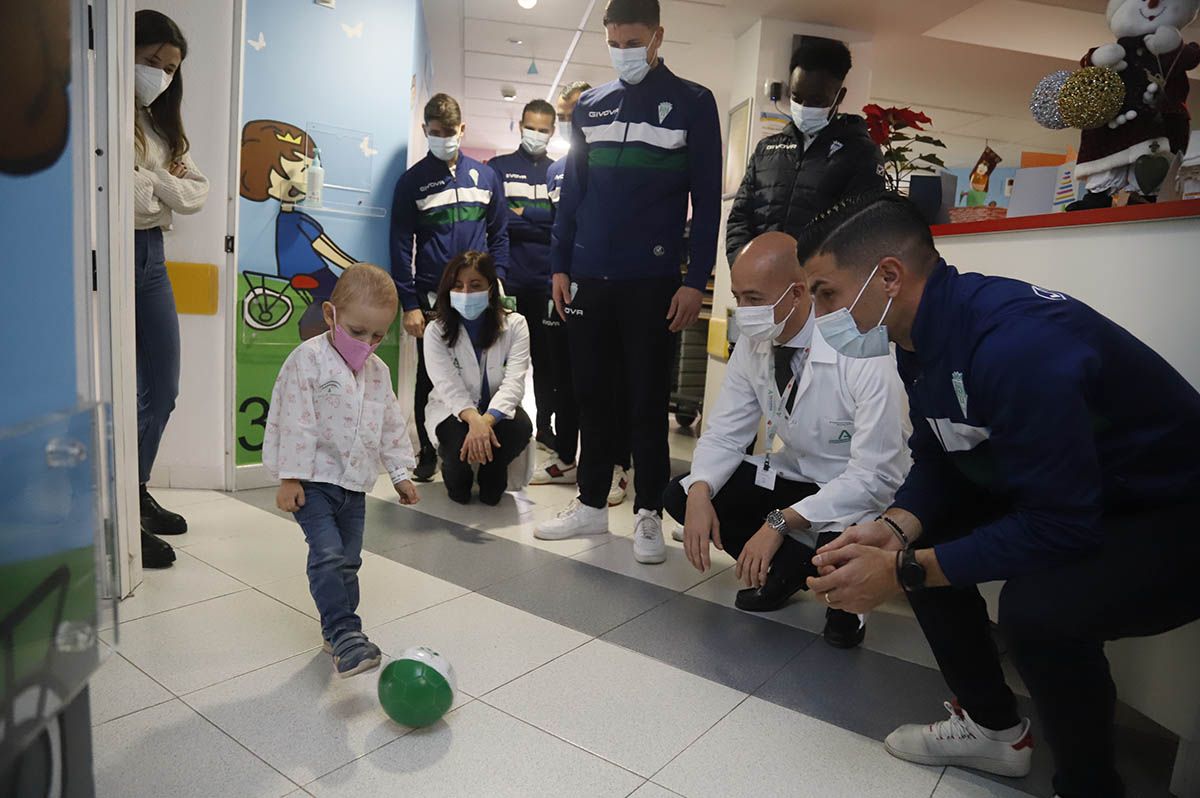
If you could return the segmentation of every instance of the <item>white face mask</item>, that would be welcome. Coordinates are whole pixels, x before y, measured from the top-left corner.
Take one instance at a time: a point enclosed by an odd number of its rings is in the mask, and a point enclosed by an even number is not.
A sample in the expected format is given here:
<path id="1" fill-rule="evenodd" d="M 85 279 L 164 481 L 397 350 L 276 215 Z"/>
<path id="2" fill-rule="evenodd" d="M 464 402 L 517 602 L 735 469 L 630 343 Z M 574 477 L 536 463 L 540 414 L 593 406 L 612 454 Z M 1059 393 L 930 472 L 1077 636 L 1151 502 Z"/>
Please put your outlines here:
<path id="1" fill-rule="evenodd" d="M 613 66 L 621 80 L 627 83 L 636 85 L 642 81 L 650 71 L 651 66 L 648 62 L 648 47 L 638 47 L 622 49 L 609 46 L 610 57 Z"/>
<path id="2" fill-rule="evenodd" d="M 172 81 L 173 76 L 158 68 L 141 64 L 136 64 L 134 74 L 134 90 L 136 101 L 140 107 L 148 107 L 168 88 Z"/>
<path id="3" fill-rule="evenodd" d="M 550 135 L 533 130 L 522 128 L 522 146 L 531 154 L 535 156 L 539 156 L 545 153 L 550 139 Z"/>
<path id="4" fill-rule="evenodd" d="M 852 316 L 851 311 L 863 294 L 878 270 L 878 263 L 873 270 L 849 309 L 843 308 L 826 315 L 817 317 L 817 326 L 822 336 L 836 351 L 845 356 L 855 358 L 867 358 L 887 355 L 890 351 L 887 329 L 883 322 L 889 311 L 893 301 L 890 297 L 878 324 L 866 333 L 860 332 Z"/>
<path id="5" fill-rule="evenodd" d="M 454 159 L 458 153 L 460 145 L 460 136 L 456 135 L 451 137 L 440 137 L 427 135 L 430 152 L 438 159 L 448 162 Z"/>
<path id="6" fill-rule="evenodd" d="M 808 137 L 813 137 L 830 124 L 830 114 L 833 110 L 833 106 L 822 108 L 803 105 L 792 100 L 790 107 L 792 120 L 801 133 Z"/>
<path id="7" fill-rule="evenodd" d="M 558 136 L 566 142 L 570 142 L 572 131 L 572 120 L 559 120 L 557 124 L 557 130 Z"/>
<path id="8" fill-rule="evenodd" d="M 795 284 L 793 282 L 776 302 L 768 306 L 740 306 L 735 309 L 735 321 L 739 332 L 753 342 L 758 343 L 775 340 L 783 331 L 786 324 L 795 311 L 795 305 L 782 321 L 775 322 L 775 308 L 786 298 L 790 296 Z"/>

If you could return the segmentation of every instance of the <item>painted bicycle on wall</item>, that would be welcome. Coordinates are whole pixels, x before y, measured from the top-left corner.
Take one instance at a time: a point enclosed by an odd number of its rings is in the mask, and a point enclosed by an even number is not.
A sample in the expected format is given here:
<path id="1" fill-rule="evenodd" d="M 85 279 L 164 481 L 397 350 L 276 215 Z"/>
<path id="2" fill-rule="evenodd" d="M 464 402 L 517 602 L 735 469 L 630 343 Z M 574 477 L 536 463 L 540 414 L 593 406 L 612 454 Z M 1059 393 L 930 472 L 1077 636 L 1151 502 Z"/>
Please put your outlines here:
<path id="1" fill-rule="evenodd" d="M 318 288 L 318 281 L 309 275 L 296 275 L 289 279 L 275 274 L 244 271 L 241 274 L 246 286 L 242 301 L 242 318 L 248 328 L 259 331 L 272 331 L 281 328 L 298 312 L 301 317 L 313 302 L 312 291 Z"/>

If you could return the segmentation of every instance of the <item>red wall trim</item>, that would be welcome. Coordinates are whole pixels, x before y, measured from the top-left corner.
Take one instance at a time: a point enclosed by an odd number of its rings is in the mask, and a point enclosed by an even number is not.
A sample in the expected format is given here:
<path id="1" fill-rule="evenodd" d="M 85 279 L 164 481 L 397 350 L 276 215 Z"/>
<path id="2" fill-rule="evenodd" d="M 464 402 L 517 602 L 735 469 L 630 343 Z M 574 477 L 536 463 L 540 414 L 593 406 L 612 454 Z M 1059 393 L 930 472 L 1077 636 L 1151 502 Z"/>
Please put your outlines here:
<path id="1" fill-rule="evenodd" d="M 931 231 L 935 237 L 1072 227 L 1086 225 L 1109 224 L 1175 219 L 1200 216 L 1200 199 L 1085 211 L 1067 212 L 1031 216 L 1008 218 L 979 222 L 933 225 Z"/>

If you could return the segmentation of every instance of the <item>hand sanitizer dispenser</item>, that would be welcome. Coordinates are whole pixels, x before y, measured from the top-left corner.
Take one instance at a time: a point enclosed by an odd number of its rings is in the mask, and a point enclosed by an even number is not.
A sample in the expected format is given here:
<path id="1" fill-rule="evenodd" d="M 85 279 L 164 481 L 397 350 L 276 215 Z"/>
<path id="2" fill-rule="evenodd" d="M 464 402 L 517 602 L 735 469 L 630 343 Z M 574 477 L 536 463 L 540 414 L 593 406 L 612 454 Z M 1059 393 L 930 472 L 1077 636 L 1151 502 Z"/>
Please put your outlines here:
<path id="1" fill-rule="evenodd" d="M 314 155 L 312 164 L 307 168 L 307 189 L 306 204 L 315 207 L 322 207 L 322 200 L 325 171 L 321 164 L 319 148 L 314 148 Z"/>

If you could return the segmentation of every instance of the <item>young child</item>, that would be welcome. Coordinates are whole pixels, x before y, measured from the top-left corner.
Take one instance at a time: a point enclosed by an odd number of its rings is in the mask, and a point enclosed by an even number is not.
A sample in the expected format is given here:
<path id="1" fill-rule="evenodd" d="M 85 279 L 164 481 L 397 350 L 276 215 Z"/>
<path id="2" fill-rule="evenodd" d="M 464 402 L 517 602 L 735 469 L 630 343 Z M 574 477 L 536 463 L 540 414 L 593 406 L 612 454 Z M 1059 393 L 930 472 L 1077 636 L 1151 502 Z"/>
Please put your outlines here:
<path id="1" fill-rule="evenodd" d="M 263 445 L 263 465 L 281 482 L 276 503 L 281 510 L 294 513 L 309 546 L 307 570 L 312 597 L 320 614 L 325 649 L 332 653 L 338 675 L 344 678 L 379 666 L 382 652 L 363 635 L 361 619 L 356 614 L 359 599 L 358 570 L 361 565 L 366 492 L 374 486 L 382 463 L 404 505 L 416 504 L 418 495 L 408 475 L 415 462 L 404 416 L 400 410 L 387 366 L 373 354 L 397 315 L 398 297 L 392 277 L 374 265 L 356 264 L 345 270 L 322 309 L 329 331 L 300 344 L 284 362 L 274 387 Z"/>

